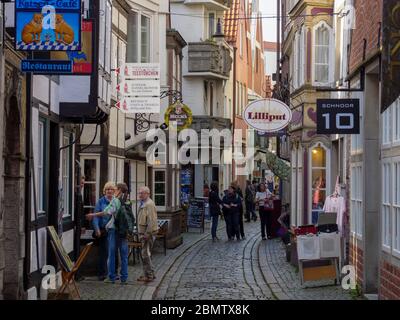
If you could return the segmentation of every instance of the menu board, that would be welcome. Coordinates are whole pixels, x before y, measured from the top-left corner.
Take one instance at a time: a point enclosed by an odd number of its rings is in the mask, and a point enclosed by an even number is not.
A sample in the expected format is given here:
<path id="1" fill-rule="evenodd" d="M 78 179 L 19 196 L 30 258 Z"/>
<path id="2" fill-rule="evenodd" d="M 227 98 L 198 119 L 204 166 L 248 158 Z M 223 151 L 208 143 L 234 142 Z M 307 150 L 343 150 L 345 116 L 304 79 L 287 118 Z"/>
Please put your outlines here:
<path id="1" fill-rule="evenodd" d="M 187 228 L 195 228 L 204 230 L 205 207 L 205 199 L 201 198 L 193 198 L 189 200 L 189 205 L 187 217 Z"/>

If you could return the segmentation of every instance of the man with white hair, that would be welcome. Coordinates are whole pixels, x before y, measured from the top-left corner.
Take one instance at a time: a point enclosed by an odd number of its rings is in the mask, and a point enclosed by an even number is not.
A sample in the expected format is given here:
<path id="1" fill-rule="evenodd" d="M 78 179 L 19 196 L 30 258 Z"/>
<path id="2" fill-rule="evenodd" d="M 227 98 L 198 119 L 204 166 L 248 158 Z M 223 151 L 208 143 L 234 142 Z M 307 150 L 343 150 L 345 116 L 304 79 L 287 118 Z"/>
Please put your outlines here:
<path id="1" fill-rule="evenodd" d="M 155 279 L 154 270 L 151 260 L 151 252 L 155 238 L 155 236 L 158 232 L 158 228 L 157 213 L 155 205 L 152 199 L 150 199 L 150 191 L 148 187 L 141 187 L 139 190 L 140 207 L 138 213 L 138 221 L 137 223 L 138 227 L 139 239 L 142 243 L 142 248 L 141 252 L 143 264 L 144 275 L 141 276 L 136 280 L 144 282 L 150 282 Z"/>

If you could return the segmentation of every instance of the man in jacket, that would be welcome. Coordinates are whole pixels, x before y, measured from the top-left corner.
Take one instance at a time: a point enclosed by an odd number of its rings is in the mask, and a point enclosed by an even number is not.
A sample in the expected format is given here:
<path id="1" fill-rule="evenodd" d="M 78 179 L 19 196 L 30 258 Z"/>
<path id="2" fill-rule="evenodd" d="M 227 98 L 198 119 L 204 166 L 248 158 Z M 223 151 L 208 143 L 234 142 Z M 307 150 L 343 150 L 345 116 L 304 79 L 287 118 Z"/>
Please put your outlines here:
<path id="1" fill-rule="evenodd" d="M 154 270 L 151 259 L 151 251 L 155 240 L 155 236 L 158 232 L 158 226 L 157 213 L 156 208 L 154 202 L 150 198 L 150 191 L 148 187 L 143 187 L 139 189 L 139 193 L 140 205 L 138 213 L 138 221 L 137 223 L 138 227 L 139 239 L 142 244 L 142 248 L 141 252 L 142 256 L 144 274 L 136 280 L 140 281 L 145 282 L 150 282 L 155 279 Z"/>

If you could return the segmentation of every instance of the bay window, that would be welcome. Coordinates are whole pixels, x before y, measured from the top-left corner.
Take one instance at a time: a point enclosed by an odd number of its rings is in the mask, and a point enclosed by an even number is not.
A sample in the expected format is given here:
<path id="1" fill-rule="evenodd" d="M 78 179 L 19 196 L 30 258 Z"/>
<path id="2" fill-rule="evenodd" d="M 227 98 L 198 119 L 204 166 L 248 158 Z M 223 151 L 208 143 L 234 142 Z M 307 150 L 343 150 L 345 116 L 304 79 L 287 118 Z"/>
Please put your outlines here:
<path id="1" fill-rule="evenodd" d="M 334 80 L 332 78 L 333 74 L 333 66 L 332 59 L 334 50 L 333 43 L 333 36 L 331 28 L 326 22 L 322 21 L 314 27 L 313 36 L 314 36 L 313 59 L 313 81 L 314 85 L 327 85 Z"/>

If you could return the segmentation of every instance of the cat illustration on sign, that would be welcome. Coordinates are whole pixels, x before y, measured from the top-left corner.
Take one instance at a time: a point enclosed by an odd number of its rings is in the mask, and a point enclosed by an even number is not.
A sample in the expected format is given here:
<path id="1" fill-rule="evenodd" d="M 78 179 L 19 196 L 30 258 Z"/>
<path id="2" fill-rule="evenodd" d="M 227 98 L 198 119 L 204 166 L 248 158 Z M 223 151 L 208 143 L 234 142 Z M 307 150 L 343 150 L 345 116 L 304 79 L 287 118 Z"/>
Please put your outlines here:
<path id="1" fill-rule="evenodd" d="M 36 14 L 38 13 L 34 14 L 32 20 L 25 25 L 22 31 L 22 39 L 25 44 L 30 44 L 34 42 L 41 42 L 41 35 L 43 28 L 42 26 L 43 16 L 42 14 Z"/>
<path id="2" fill-rule="evenodd" d="M 74 32 L 70 25 L 68 25 L 61 14 L 56 14 L 55 36 L 57 42 L 61 42 L 67 44 L 69 44 L 73 43 L 74 39 Z"/>

